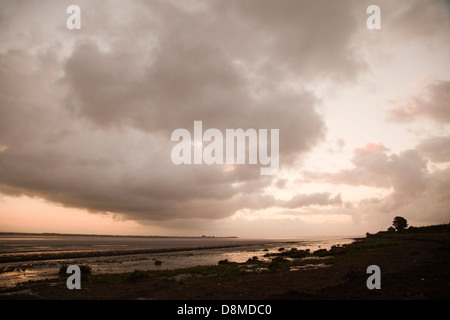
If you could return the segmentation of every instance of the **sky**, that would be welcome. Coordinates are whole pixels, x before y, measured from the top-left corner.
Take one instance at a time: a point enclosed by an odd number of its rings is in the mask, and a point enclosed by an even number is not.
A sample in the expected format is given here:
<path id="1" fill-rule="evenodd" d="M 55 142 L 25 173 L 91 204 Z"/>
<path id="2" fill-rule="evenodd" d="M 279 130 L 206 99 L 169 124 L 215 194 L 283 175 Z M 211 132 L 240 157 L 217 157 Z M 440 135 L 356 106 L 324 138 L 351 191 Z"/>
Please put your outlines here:
<path id="1" fill-rule="evenodd" d="M 361 235 L 388 229 L 395 216 L 402 216 L 413 226 L 450 223 L 450 2 L 441 0 L 349 0 L 339 1 L 199 0 L 61 1 L 3 0 L 0 5 L 0 232 L 45 232 L 138 235 L 202 235 L 274 238 L 335 235 Z M 260 164 L 174 164 L 170 155 L 177 142 L 170 140 L 173 131 L 182 127 L 193 133 L 195 121 L 202 121 L 203 129 L 279 129 L 279 169 L 274 175 L 260 175 Z M 369 5 L 380 7 L 380 29 L 367 28 Z M 75 3 L 80 9 L 80 29 L 67 28 L 73 14 L 66 9 Z"/>

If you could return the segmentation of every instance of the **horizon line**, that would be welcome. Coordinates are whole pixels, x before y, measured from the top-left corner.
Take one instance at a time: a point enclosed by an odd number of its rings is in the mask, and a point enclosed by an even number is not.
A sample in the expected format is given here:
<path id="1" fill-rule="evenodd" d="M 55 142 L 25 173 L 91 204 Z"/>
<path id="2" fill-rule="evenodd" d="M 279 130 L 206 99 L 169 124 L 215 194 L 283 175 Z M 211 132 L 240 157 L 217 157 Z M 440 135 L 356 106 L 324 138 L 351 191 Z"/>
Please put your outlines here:
<path id="1" fill-rule="evenodd" d="M 216 236 L 212 235 L 190 236 L 180 236 L 172 235 L 168 236 L 160 235 L 130 235 L 108 234 L 95 234 L 73 233 L 69 233 L 47 232 L 23 232 L 5 231 L 7 232 L 0 231 L 0 235 L 47 235 L 70 236 L 85 236 L 108 237 L 131 237 L 154 238 L 239 238 L 236 236 Z"/>

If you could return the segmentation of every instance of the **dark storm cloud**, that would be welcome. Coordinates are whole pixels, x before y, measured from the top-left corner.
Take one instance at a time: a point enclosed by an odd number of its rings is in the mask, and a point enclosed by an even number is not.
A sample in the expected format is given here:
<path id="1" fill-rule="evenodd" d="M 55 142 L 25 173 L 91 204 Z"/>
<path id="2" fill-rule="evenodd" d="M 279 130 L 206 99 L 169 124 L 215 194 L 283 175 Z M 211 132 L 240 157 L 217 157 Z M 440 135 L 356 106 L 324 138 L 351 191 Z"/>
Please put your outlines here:
<path id="1" fill-rule="evenodd" d="M 245 165 L 226 170 L 220 166 L 174 166 L 170 159 L 170 133 L 177 128 L 192 130 L 193 120 L 202 120 L 205 128 L 280 129 L 280 169 L 290 169 L 325 136 L 326 127 L 317 109 L 322 101 L 302 86 L 323 77 L 341 82 L 354 81 L 366 67 L 352 43 L 358 24 L 353 8 L 355 2 L 337 3 L 326 1 L 217 1 L 181 3 L 164 1 L 106 2 L 79 2 L 83 11 L 82 30 L 74 32 L 67 31 L 56 13 L 65 8 L 63 1 L 55 7 L 46 2 L 10 1 L 2 10 L 3 22 L 0 58 L 0 191 L 7 194 L 36 196 L 68 206 L 96 212 L 115 212 L 135 220 L 160 220 L 176 218 L 224 218 L 241 209 L 263 209 L 273 206 L 292 209 L 312 205 L 341 205 L 340 197 L 325 193 L 295 196 L 288 202 L 263 194 L 264 188 L 276 182 L 275 177 L 261 177 L 257 168 Z M 284 85 L 288 81 L 298 81 L 300 89 L 290 89 Z"/>

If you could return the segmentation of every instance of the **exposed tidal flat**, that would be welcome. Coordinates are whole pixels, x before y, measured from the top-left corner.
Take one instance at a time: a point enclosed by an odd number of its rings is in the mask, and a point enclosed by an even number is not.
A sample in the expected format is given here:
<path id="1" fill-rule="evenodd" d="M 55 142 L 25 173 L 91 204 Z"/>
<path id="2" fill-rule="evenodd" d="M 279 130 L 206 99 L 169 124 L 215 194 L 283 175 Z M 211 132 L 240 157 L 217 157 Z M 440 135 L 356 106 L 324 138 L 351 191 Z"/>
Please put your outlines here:
<path id="1" fill-rule="evenodd" d="M 261 261 L 266 261 L 270 259 L 269 255 L 285 247 L 289 250 L 293 248 L 301 250 L 314 250 L 330 248 L 336 245 L 340 246 L 350 243 L 355 240 L 350 237 L 313 237 L 298 239 L 242 239 L 234 237 L 155 237 L 99 236 L 44 234 L 0 234 L 0 288 L 13 287 L 21 283 L 32 281 L 59 278 L 59 268 L 64 265 L 89 265 L 93 275 L 132 272 L 136 270 L 173 270 L 193 267 L 217 265 L 219 261 L 227 261 L 241 263 L 255 257 Z"/>
<path id="2" fill-rule="evenodd" d="M 22 282 L 13 286 L 0 288 L 0 299 L 91 299 L 212 300 L 222 300 L 245 299 L 249 300 L 346 299 L 410 299 L 414 300 L 435 299 L 448 300 L 450 295 L 450 234 L 448 225 L 442 230 L 434 231 L 426 228 L 409 232 L 379 233 L 356 239 L 348 239 L 348 243 L 324 245 L 316 243 L 316 247 L 306 241 L 279 241 L 247 244 L 239 247 L 198 250 L 202 254 L 211 257 L 211 263 L 196 263 L 171 268 L 168 257 L 179 256 L 174 261 L 190 260 L 198 254 L 196 250 L 154 256 L 136 255 L 145 260 L 144 264 L 137 267 L 131 263 L 128 271 L 108 272 L 97 271 L 94 261 L 90 261 L 91 274 L 82 277 L 80 290 L 67 290 L 65 276 L 42 280 Z M 381 289 L 369 290 L 366 284 L 368 277 L 367 268 L 372 265 L 380 266 L 381 273 Z M 69 261 L 58 261 L 56 267 Z M 99 265 L 108 265 L 102 261 Z M 156 266 L 155 261 L 162 261 Z"/>

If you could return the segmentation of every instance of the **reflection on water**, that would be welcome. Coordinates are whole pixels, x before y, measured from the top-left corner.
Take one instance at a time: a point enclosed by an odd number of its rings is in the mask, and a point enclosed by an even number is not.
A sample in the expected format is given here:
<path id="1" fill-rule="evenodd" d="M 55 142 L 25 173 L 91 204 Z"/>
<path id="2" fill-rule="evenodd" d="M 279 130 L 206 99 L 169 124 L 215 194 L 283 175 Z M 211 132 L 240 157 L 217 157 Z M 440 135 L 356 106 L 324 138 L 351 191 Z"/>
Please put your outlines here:
<path id="1" fill-rule="evenodd" d="M 343 245 L 353 242 L 353 238 L 332 237 L 317 239 L 262 240 L 245 240 L 221 238 L 201 239 L 197 238 L 153 239 L 131 239 L 110 237 L 102 239 L 95 238 L 69 239 L 62 237 L 55 239 L 47 237 L 32 238 L 28 237 L 12 237 L 4 238 L 0 237 L 0 250 L 3 254 L 49 252 L 64 250 L 65 251 L 85 249 L 93 250 L 93 248 L 104 247 L 115 249 L 126 248 L 134 249 L 139 248 L 168 248 L 214 246 L 220 246 L 238 243 L 241 247 L 209 249 L 201 249 L 188 251 L 112 256 L 102 256 L 87 258 L 50 260 L 0 263 L 0 287 L 7 287 L 14 286 L 18 283 L 33 280 L 39 280 L 57 277 L 60 266 L 64 264 L 86 264 L 92 267 L 92 274 L 131 272 L 135 270 L 152 270 L 175 269 L 206 265 L 217 265 L 218 261 L 226 259 L 233 262 L 245 262 L 249 259 L 256 256 L 259 260 L 264 261 L 271 258 L 264 257 L 265 254 L 278 252 L 278 248 L 282 247 L 286 250 L 293 248 L 304 250 L 308 249 L 312 252 L 318 249 L 328 249 L 335 245 Z M 306 267 L 300 266 L 294 266 L 290 270 L 296 270 Z M 155 261 L 162 261 L 161 265 L 155 265 Z M 310 265 L 317 268 L 321 264 Z"/>

